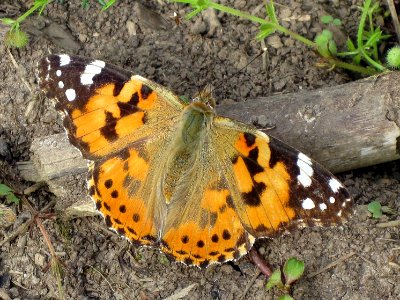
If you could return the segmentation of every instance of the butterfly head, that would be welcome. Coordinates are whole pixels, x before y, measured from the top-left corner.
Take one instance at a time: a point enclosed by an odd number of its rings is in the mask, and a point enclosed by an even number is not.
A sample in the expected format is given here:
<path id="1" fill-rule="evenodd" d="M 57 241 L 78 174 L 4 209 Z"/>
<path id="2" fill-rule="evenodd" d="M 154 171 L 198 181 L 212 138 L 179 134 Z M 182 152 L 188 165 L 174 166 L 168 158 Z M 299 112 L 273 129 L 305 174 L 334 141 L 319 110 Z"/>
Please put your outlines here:
<path id="1" fill-rule="evenodd" d="M 207 86 L 202 89 L 202 90 L 195 94 L 195 96 L 192 100 L 192 103 L 196 103 L 195 102 L 204 104 L 204 105 L 210 109 L 207 110 L 214 111 L 216 104 L 215 100 L 213 97 L 212 93 L 213 89 L 211 85 L 207 85 Z"/>

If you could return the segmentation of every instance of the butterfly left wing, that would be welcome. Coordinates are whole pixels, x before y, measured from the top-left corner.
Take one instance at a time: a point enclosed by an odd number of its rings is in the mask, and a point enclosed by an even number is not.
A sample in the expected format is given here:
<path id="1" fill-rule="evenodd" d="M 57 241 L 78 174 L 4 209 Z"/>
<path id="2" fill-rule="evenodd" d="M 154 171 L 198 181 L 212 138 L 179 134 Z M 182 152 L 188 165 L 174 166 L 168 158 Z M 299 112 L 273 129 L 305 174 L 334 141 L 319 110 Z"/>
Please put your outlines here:
<path id="1" fill-rule="evenodd" d="M 88 184 L 89 192 L 98 209 L 103 215 L 107 225 L 137 244 L 154 244 L 157 239 L 165 209 L 165 205 L 153 188 L 158 180 L 154 175 L 167 154 L 162 147 L 172 136 L 175 124 L 185 104 L 173 93 L 153 82 L 139 76 L 133 76 L 128 72 L 99 60 L 61 54 L 44 57 L 38 64 L 38 77 L 40 85 L 48 97 L 54 100 L 56 109 L 61 113 L 70 140 L 82 153 L 83 157 L 95 161 L 91 165 Z"/>

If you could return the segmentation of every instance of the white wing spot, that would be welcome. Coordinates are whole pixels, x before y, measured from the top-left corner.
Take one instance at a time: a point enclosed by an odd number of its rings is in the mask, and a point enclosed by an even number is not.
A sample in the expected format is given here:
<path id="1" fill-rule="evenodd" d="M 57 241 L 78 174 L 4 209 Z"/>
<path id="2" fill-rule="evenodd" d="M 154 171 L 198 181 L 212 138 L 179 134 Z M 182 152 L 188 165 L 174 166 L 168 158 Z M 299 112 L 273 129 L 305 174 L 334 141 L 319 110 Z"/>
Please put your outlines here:
<path id="1" fill-rule="evenodd" d="M 312 162 L 310 158 L 304 154 L 299 152 L 298 156 L 297 165 L 300 169 L 300 173 L 297 177 L 299 182 L 305 187 L 309 187 L 311 185 L 312 181 L 311 177 L 313 176 L 314 171 L 312 167 Z"/>
<path id="2" fill-rule="evenodd" d="M 311 160 L 308 156 L 303 153 L 300 152 L 298 155 L 298 159 L 302 160 L 308 164 L 308 165 L 312 165 L 312 161 Z"/>
<path id="3" fill-rule="evenodd" d="M 71 60 L 70 56 L 69 56 L 65 54 L 61 54 L 63 55 L 59 55 L 60 61 L 60 66 L 64 66 L 69 64 Z"/>
<path id="4" fill-rule="evenodd" d="M 303 209 L 309 210 L 315 208 L 315 204 L 314 203 L 310 198 L 307 198 L 303 200 L 302 205 Z"/>
<path id="5" fill-rule="evenodd" d="M 342 213 L 342 211 L 339 211 L 337 214 L 337 216 L 341 217 Z"/>
<path id="6" fill-rule="evenodd" d="M 56 74 L 58 77 L 61 76 L 62 73 L 61 70 L 57 70 L 56 73 Z"/>
<path id="7" fill-rule="evenodd" d="M 97 66 L 101 68 L 104 68 L 105 66 L 105 62 L 100 60 L 96 60 L 91 63 L 91 64 L 95 66 Z"/>
<path id="8" fill-rule="evenodd" d="M 336 201 L 334 197 L 331 196 L 329 199 L 329 202 L 332 204 L 336 202 L 334 201 Z"/>
<path id="9" fill-rule="evenodd" d="M 49 72 L 51 69 L 51 65 L 49 63 L 47 69 Z"/>
<path id="10" fill-rule="evenodd" d="M 351 201 L 351 198 L 348 198 L 344 201 L 349 202 Z"/>
<path id="11" fill-rule="evenodd" d="M 93 77 L 98 74 L 100 74 L 102 70 L 105 66 L 105 61 L 95 60 L 88 65 L 86 66 L 84 71 L 81 75 L 80 80 L 81 78 L 81 84 L 85 85 L 89 85 L 93 84 Z"/>
<path id="12" fill-rule="evenodd" d="M 61 81 L 58 82 L 58 86 L 60 89 L 64 88 L 64 83 Z"/>
<path id="13" fill-rule="evenodd" d="M 321 203 L 320 205 L 319 203 L 320 210 L 323 211 L 326 209 L 327 209 L 327 205 L 325 203 Z"/>
<path id="14" fill-rule="evenodd" d="M 76 97 L 76 93 L 74 89 L 67 89 L 65 92 L 65 94 L 68 100 L 70 101 L 74 101 Z"/>
<path id="15" fill-rule="evenodd" d="M 343 202 L 342 205 L 342 207 L 345 207 L 346 206 L 346 202 Z"/>
<path id="16" fill-rule="evenodd" d="M 307 188 L 307 187 L 311 186 L 312 181 L 310 177 L 304 172 L 300 169 L 300 173 L 297 177 L 298 180 L 301 184 L 302 185 Z"/>
<path id="17" fill-rule="evenodd" d="M 329 186 L 330 186 L 332 191 L 335 193 L 337 193 L 340 187 L 341 189 L 342 185 L 337 179 L 333 178 L 332 177 L 329 181 Z"/>

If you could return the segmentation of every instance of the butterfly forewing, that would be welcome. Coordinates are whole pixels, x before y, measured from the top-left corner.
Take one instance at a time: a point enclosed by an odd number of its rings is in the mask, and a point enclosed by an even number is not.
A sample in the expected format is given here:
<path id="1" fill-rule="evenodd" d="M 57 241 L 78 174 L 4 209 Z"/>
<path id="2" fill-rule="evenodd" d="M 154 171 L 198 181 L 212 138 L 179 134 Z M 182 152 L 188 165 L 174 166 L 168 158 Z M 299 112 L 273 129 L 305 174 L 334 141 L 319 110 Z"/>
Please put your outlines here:
<path id="1" fill-rule="evenodd" d="M 75 56 L 61 55 L 53 55 L 42 59 L 38 66 L 40 87 L 45 91 L 48 97 L 56 100 L 56 107 L 63 115 L 64 125 L 68 132 L 71 142 L 81 150 L 85 158 L 96 159 L 118 152 L 134 142 L 151 136 L 162 129 L 169 128 L 173 119 L 179 116 L 180 111 L 183 106 L 178 97 L 168 93 L 160 95 L 153 89 L 159 89 L 157 84 L 138 76 L 132 76 L 127 72 L 98 60 L 90 60 Z"/>

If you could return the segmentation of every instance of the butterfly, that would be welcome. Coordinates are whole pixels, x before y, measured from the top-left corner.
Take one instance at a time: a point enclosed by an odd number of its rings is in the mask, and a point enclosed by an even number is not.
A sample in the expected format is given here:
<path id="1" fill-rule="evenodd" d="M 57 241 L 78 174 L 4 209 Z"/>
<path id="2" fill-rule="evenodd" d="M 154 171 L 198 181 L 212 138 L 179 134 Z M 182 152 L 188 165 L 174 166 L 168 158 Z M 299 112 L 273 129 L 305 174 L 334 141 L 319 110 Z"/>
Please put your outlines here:
<path id="1" fill-rule="evenodd" d="M 316 225 L 328 225 L 341 223 L 352 214 L 352 201 L 346 188 L 328 171 L 304 154 L 250 125 L 216 115 L 214 100 L 208 92 L 200 92 L 190 103 L 186 103 L 168 89 L 154 82 L 99 60 L 61 54 L 44 57 L 38 64 L 38 80 L 41 88 L 49 98 L 54 99 L 56 109 L 60 112 L 71 143 L 82 152 L 83 157 L 91 161 L 88 183 L 89 193 L 105 220 L 106 225 L 135 244 L 157 247 L 173 260 L 200 267 L 238 259 L 250 250 L 256 239 L 276 236 L 297 228 Z"/>

